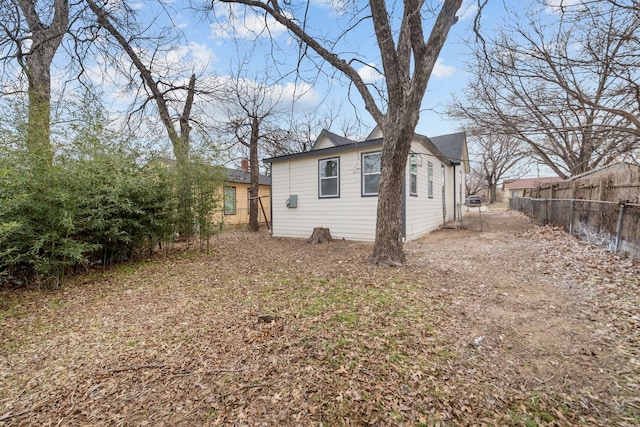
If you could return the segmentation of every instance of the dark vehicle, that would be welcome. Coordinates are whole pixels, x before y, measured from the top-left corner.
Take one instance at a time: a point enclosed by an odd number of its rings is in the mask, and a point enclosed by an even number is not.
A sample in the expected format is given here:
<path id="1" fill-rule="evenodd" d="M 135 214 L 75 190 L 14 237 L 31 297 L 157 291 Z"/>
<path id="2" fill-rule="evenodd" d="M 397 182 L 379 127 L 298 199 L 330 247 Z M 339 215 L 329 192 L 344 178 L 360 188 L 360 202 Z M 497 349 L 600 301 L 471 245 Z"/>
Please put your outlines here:
<path id="1" fill-rule="evenodd" d="M 472 196 L 468 196 L 466 201 L 465 204 L 467 206 L 481 206 L 482 202 L 481 197 L 477 195 L 470 195 Z"/>

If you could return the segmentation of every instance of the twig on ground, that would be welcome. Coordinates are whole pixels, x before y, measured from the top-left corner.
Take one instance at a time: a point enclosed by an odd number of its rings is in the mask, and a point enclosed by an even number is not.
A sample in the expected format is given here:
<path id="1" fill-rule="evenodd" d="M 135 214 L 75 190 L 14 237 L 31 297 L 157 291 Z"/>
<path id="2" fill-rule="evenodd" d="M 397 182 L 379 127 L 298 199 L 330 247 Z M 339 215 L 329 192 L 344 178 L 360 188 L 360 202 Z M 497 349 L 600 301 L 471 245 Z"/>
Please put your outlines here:
<path id="1" fill-rule="evenodd" d="M 239 369 L 227 369 L 207 370 L 206 369 L 205 374 L 213 375 L 221 373 L 235 373 L 248 371 L 248 368 L 243 368 Z"/>
<path id="2" fill-rule="evenodd" d="M 17 418 L 22 416 L 30 412 L 31 412 L 32 409 L 29 409 L 18 413 L 12 414 L 13 413 L 8 413 L 4 415 L 0 416 L 0 422 L 12 419 L 13 418 Z"/>
<path id="3" fill-rule="evenodd" d="M 248 368 L 242 368 L 240 369 L 227 369 L 207 370 L 203 371 L 205 372 L 199 371 L 183 371 L 175 372 L 173 376 L 188 376 L 197 373 L 201 373 L 207 375 L 216 375 L 222 373 L 233 373 L 244 372 L 248 371 Z"/>
<path id="4" fill-rule="evenodd" d="M 555 378 L 555 375 L 552 375 L 552 376 L 545 380 L 541 380 L 535 377 L 533 378 L 540 384 L 544 384 L 550 381 Z"/>
<path id="5" fill-rule="evenodd" d="M 123 372 L 128 371 L 146 369 L 160 369 L 166 366 L 163 364 L 142 364 L 138 365 L 134 365 L 116 368 L 115 368 L 109 370 L 103 371 L 96 373 L 99 375 L 107 375 L 115 373 Z"/>

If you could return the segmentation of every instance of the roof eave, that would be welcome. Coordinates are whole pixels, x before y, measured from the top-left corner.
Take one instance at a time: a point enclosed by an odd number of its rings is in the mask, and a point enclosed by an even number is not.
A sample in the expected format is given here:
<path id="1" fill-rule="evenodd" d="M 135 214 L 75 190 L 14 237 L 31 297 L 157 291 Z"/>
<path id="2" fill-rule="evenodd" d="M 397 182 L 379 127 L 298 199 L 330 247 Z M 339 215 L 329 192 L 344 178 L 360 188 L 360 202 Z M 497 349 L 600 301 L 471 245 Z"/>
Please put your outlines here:
<path id="1" fill-rule="evenodd" d="M 289 160 L 308 157 L 323 156 L 352 150 L 372 148 L 382 144 L 382 139 L 370 140 L 361 142 L 357 142 L 320 149 L 280 156 L 262 159 L 264 163 L 272 163 Z"/>

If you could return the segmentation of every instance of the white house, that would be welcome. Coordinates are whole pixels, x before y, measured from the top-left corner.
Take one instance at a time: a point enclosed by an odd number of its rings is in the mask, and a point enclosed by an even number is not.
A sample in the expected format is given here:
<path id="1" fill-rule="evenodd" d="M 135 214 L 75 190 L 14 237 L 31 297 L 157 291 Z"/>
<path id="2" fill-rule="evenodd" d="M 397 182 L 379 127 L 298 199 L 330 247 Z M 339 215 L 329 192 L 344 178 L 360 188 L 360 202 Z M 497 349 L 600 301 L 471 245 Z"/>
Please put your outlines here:
<path id="1" fill-rule="evenodd" d="M 325 130 L 318 137 L 311 151 L 265 159 L 271 166 L 272 183 L 271 192 L 272 235 L 279 237 L 308 238 L 316 227 L 329 228 L 333 238 L 363 241 L 373 241 L 375 235 L 378 183 L 380 175 L 380 156 L 382 145 L 382 132 L 377 128 L 363 141 L 353 141 Z M 406 241 L 414 240 L 437 228 L 445 222 L 460 217 L 460 207 L 464 202 L 464 181 L 469 169 L 467 146 L 465 132 L 430 138 L 415 134 L 407 161 L 402 199 L 403 234 Z"/>

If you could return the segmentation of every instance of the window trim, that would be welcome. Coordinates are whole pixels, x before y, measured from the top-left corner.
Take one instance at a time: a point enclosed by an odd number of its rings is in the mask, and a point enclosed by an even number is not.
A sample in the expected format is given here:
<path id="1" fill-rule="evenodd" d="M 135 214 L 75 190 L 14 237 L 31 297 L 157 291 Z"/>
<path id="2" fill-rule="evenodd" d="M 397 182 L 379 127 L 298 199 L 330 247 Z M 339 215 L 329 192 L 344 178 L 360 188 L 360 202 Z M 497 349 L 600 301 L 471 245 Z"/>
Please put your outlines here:
<path id="1" fill-rule="evenodd" d="M 410 196 L 418 197 L 418 157 L 416 153 L 411 153 L 409 162 L 410 164 L 409 172 L 410 180 L 409 179 Z M 414 187 L 415 184 L 415 189 Z"/>
<path id="2" fill-rule="evenodd" d="M 237 213 L 237 190 L 235 186 L 224 186 L 224 204 L 223 211 L 224 215 L 236 215 Z M 233 190 L 233 210 L 227 210 L 227 190 Z"/>
<path id="3" fill-rule="evenodd" d="M 379 194 L 379 190 L 374 193 L 365 193 L 365 176 L 381 175 L 381 150 L 375 150 L 377 151 L 365 152 L 361 153 L 361 197 L 377 197 Z M 375 155 L 377 154 L 380 158 L 380 170 L 376 173 L 365 173 L 364 164 L 365 166 L 364 157 L 371 155 Z M 379 184 L 379 179 L 378 182 Z"/>
<path id="4" fill-rule="evenodd" d="M 340 157 L 338 156 L 336 157 L 323 158 L 318 160 L 318 198 L 323 199 L 340 198 Z M 336 173 L 336 177 L 321 177 L 322 166 L 322 162 L 331 161 L 329 160 L 334 160 L 337 162 Z M 337 194 L 325 195 L 322 194 L 322 180 L 336 179 L 336 188 Z"/>

